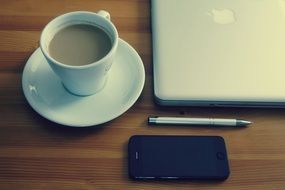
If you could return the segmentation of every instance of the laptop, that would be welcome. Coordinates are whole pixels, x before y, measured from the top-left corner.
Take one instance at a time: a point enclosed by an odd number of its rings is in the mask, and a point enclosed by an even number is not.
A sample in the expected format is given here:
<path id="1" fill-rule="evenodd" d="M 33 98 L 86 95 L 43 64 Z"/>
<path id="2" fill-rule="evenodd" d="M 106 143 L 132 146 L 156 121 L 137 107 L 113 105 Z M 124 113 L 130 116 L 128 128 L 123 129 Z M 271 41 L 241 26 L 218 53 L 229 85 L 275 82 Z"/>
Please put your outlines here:
<path id="1" fill-rule="evenodd" d="M 161 105 L 178 106 L 227 106 L 284 107 L 285 103 L 285 0 L 176 0 L 151 0 L 152 12 L 153 52 L 154 84 L 154 93 L 156 102 Z"/>

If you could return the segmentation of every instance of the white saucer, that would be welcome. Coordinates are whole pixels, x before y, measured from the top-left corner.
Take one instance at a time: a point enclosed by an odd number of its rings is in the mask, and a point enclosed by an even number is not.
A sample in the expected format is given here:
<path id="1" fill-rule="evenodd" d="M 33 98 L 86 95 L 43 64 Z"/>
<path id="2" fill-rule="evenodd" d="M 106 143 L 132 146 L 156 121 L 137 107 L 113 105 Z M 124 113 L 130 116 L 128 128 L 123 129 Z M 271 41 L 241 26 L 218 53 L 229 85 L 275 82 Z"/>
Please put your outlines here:
<path id="1" fill-rule="evenodd" d="M 66 91 L 60 80 L 51 69 L 39 48 L 31 55 L 25 66 L 22 78 L 22 85 L 25 97 L 34 110 L 44 117 L 54 122 L 64 125 L 76 127 L 86 127 L 101 124 L 109 121 L 119 116 L 128 110 L 133 105 L 140 95 L 144 85 L 145 77 L 145 73 L 142 61 L 136 51 L 127 43 L 120 39 L 119 42 L 116 58 L 108 74 L 107 84 L 105 86 L 103 90 L 91 96 L 82 97 L 73 95 Z"/>

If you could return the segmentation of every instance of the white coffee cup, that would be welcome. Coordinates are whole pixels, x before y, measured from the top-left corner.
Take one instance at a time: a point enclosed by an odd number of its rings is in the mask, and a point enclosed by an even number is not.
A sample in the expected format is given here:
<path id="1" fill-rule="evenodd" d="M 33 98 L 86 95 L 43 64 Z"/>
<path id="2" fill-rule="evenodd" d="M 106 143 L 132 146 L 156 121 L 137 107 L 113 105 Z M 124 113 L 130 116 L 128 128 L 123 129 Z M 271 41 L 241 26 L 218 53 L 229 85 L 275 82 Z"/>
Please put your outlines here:
<path id="1" fill-rule="evenodd" d="M 40 39 L 40 47 L 42 52 L 52 69 L 61 80 L 66 89 L 72 93 L 76 95 L 84 96 L 93 94 L 98 92 L 103 89 L 107 80 L 107 73 L 111 67 L 113 61 L 115 56 L 118 44 L 118 34 L 117 30 L 113 24 L 110 20 L 110 14 L 105 11 L 100 11 L 97 13 L 88 12 L 84 11 L 77 11 L 64 14 L 57 17 L 51 21 L 47 24 L 42 32 Z M 75 24 L 85 24 L 94 25 L 102 28 L 108 34 L 111 39 L 112 47 L 110 51 L 101 59 L 97 61 L 90 64 L 77 66 L 69 65 L 61 63 L 50 56 L 48 48 L 49 44 L 53 38 L 56 33 L 63 28 L 70 25 L 74 25 Z"/>

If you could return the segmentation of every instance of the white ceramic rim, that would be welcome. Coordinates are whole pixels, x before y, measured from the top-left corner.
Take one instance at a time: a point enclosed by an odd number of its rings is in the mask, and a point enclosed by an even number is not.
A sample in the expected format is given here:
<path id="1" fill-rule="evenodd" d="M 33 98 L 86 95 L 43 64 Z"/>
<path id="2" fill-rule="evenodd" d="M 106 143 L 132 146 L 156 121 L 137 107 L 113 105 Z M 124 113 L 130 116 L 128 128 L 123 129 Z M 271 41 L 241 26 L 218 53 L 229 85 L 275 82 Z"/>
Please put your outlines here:
<path id="1" fill-rule="evenodd" d="M 50 60 L 55 64 L 61 67 L 62 67 L 70 69 L 84 69 L 92 67 L 95 65 L 98 65 L 106 61 L 111 55 L 115 53 L 118 43 L 119 38 L 117 30 L 113 23 L 109 20 L 93 12 L 85 11 L 74 11 L 76 12 L 72 12 L 66 13 L 56 17 L 49 22 L 44 28 L 41 34 L 40 39 L 40 48 L 46 58 Z M 45 42 L 45 38 L 47 31 L 52 25 L 56 23 L 58 19 L 61 19 L 72 15 L 76 15 L 76 14 L 80 15 L 81 14 L 85 14 L 90 15 L 96 17 L 109 25 L 112 29 L 115 35 L 111 38 L 115 38 L 111 49 L 104 57 L 97 61 L 89 64 L 77 66 L 64 64 L 58 61 L 51 57 L 44 46 Z"/>

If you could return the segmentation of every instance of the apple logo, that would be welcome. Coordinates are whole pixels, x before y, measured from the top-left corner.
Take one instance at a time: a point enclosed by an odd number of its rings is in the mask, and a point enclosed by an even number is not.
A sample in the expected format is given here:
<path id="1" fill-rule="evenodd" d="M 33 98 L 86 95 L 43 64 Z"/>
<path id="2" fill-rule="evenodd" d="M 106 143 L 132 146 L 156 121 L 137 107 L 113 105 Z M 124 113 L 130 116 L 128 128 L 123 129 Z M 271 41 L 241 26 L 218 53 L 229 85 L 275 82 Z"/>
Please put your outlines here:
<path id="1" fill-rule="evenodd" d="M 233 11 L 229 9 L 212 9 L 211 12 L 207 12 L 206 14 L 212 17 L 213 21 L 216 23 L 224 25 L 231 24 L 235 22 L 236 20 L 234 11 Z"/>

